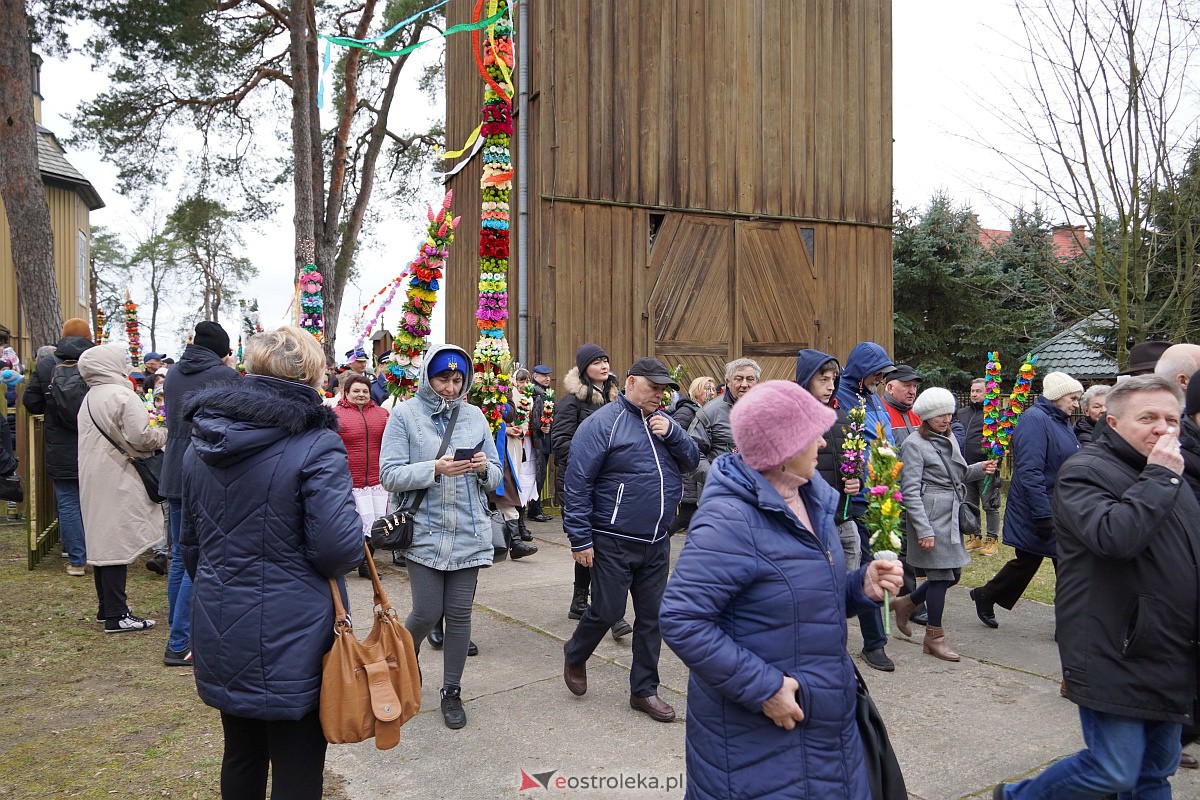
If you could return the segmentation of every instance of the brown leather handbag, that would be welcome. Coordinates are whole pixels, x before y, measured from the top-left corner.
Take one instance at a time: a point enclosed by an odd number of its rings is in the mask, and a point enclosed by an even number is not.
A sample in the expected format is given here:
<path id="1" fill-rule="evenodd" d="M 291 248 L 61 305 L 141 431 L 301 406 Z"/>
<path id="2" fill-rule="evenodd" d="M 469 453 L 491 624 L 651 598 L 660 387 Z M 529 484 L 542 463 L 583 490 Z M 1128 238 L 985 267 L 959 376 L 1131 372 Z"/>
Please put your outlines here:
<path id="1" fill-rule="evenodd" d="M 323 660 L 323 673 L 318 716 L 328 743 L 355 743 L 374 738 L 378 750 L 390 749 L 398 745 L 401 726 L 420 711 L 421 687 L 413 640 L 393 609 L 381 584 L 374 562 L 364 544 L 374 590 L 374 623 L 370 634 L 360 643 L 355 636 L 350 616 L 343 605 L 337 581 L 329 580 L 335 612 L 335 641 Z"/>

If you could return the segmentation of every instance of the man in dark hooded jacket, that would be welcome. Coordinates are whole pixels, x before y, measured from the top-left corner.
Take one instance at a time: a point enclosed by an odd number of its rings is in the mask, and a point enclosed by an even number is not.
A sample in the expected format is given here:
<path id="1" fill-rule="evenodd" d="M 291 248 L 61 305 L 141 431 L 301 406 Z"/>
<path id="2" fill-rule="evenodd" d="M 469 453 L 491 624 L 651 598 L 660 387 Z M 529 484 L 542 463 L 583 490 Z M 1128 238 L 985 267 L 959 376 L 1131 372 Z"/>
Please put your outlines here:
<path id="1" fill-rule="evenodd" d="M 240 382 L 241 377 L 237 371 L 225 365 L 222 360 L 230 354 L 230 339 L 225 329 L 215 322 L 203 321 L 196 325 L 194 337 L 175 366 L 168 372 L 164 386 L 168 434 L 165 456 L 160 482 L 160 491 L 168 498 L 172 556 L 168 579 L 168 613 L 170 634 L 164 655 L 164 664 L 168 666 L 187 666 L 191 664 L 190 629 L 192 582 L 184 567 L 179 541 L 182 521 L 182 466 L 184 454 L 190 442 L 191 426 L 184 418 L 184 407 L 195 393 L 214 384 Z"/>
<path id="2" fill-rule="evenodd" d="M 889 415 L 876 390 L 886 373 L 896 367 L 881 345 L 871 342 L 860 342 L 852 350 L 840 379 L 836 395 L 839 407 L 848 413 L 861 403 L 865 406 L 866 416 L 864 434 L 868 444 L 877 437 L 877 430 L 881 429 L 885 438 L 893 443 Z M 883 631 L 882 615 L 878 609 L 860 614 L 858 618 L 864 643 L 862 654 L 864 661 L 873 668 L 883 671 L 893 671 L 896 665 L 885 653 L 887 638 Z M 867 507 L 865 482 L 859 493 L 851 499 L 851 513 L 859 532 L 863 563 L 869 562 L 872 558 L 865 518 Z"/>
<path id="3" fill-rule="evenodd" d="M 67 572 L 74 577 L 85 576 L 86 549 L 79 497 L 78 466 L 78 435 L 75 415 L 78 411 L 60 409 L 50 388 L 60 365 L 66 366 L 59 377 L 62 381 L 83 352 L 94 346 L 87 323 L 80 319 L 71 319 L 64 324 L 63 333 L 53 355 L 41 358 L 37 361 L 22 398 L 23 405 L 31 414 L 44 414 L 44 455 L 46 474 L 54 482 L 60 538 L 68 559 Z"/>

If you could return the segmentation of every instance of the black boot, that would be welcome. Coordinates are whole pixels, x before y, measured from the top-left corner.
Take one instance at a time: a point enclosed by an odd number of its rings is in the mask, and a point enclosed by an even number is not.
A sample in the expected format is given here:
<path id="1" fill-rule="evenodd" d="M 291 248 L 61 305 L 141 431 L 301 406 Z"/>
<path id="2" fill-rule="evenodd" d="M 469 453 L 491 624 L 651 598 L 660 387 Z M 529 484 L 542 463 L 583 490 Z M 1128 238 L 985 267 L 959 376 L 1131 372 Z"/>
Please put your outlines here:
<path id="1" fill-rule="evenodd" d="M 428 635 L 429 644 L 436 650 L 442 649 L 444 642 L 444 636 L 443 623 L 440 618 Z"/>
<path id="2" fill-rule="evenodd" d="M 505 538 L 508 545 L 510 558 L 514 561 L 527 556 L 534 554 L 538 551 L 538 547 L 527 544 L 521 540 L 519 525 L 519 520 L 506 520 L 504 524 Z"/>
<path id="3" fill-rule="evenodd" d="M 533 537 L 526 527 L 525 523 L 526 515 L 526 508 L 518 508 L 518 525 L 520 540 L 523 542 L 529 542 L 533 541 Z"/>
<path id="4" fill-rule="evenodd" d="M 568 618 L 574 620 L 580 620 L 588 608 L 588 597 L 589 593 L 587 588 L 574 587 L 573 598 L 568 611 Z"/>

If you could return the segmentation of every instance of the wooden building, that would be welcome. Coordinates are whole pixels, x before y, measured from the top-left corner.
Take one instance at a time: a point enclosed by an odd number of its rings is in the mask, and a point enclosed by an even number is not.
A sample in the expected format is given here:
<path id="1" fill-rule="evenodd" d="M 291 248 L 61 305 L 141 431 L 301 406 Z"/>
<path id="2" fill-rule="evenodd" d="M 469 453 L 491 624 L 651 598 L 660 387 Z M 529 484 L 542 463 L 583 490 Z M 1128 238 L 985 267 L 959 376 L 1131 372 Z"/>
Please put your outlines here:
<path id="1" fill-rule="evenodd" d="M 53 133 L 41 125 L 40 58 L 34 55 L 33 78 L 35 119 L 38 123 L 38 162 L 45 188 L 54 239 L 54 259 L 57 287 L 64 320 L 75 317 L 91 320 L 90 253 L 90 212 L 105 206 L 91 183 L 66 159 L 64 150 Z M 24 362 L 32 364 L 37 346 L 56 343 L 31 342 L 18 305 L 15 269 L 12 259 L 8 222 L 0 200 L 0 322 L 13 332 L 16 350 Z"/>
<path id="2" fill-rule="evenodd" d="M 891 2 L 885 0 L 557 0 L 527 6 L 529 51 L 529 361 L 551 363 L 560 375 L 572 365 L 576 346 L 590 340 L 606 347 L 618 372 L 645 353 L 687 366 L 691 375 L 720 375 L 723 363 L 742 354 L 761 361 L 768 377 L 791 377 L 798 348 L 817 347 L 843 359 L 855 343 L 866 338 L 892 348 L 891 230 L 892 181 Z M 481 160 L 476 160 L 451 180 L 455 212 L 463 216 L 447 268 L 447 339 L 470 348 L 474 344 Z M 479 121 L 483 82 L 476 71 L 469 35 L 447 38 L 447 123 L 450 142 L 462 142 Z M 509 343 L 518 352 L 517 189 L 513 188 Z M 469 21 L 474 2 L 451 0 L 447 24 Z"/>

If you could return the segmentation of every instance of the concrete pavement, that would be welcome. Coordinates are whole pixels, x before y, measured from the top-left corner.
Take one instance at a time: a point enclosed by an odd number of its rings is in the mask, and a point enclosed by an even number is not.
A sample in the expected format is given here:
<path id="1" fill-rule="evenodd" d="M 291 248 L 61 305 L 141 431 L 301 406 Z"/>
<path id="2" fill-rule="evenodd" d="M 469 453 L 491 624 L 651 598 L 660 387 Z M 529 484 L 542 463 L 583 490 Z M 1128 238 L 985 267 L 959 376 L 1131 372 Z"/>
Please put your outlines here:
<path id="1" fill-rule="evenodd" d="M 630 641 L 606 638 L 588 665 L 589 688 L 585 697 L 572 696 L 562 683 L 562 647 L 577 623 L 566 618 L 573 576 L 572 560 L 558 519 L 544 524 L 530 523 L 540 553 L 517 562 L 505 561 L 481 572 L 473 620 L 473 638 L 482 653 L 467 662 L 462 689 L 469 724 L 456 732 L 444 727 L 439 708 L 441 653 L 425 646 L 420 657 L 426 680 L 422 712 L 403 728 L 399 746 L 381 753 L 370 743 L 330 746 L 327 766 L 348 781 L 345 790 L 353 800 L 372 798 L 640 798 L 682 796 L 687 669 L 664 645 L 660 668 L 662 697 L 677 708 L 678 722 L 662 724 L 628 708 Z M 999 609 L 1000 629 L 986 629 L 976 618 L 965 589 L 955 587 L 949 596 L 945 622 L 949 640 L 964 659 L 955 665 L 921 654 L 919 625 L 910 641 L 895 631 L 887 651 L 897 664 L 895 673 L 876 672 L 857 660 L 888 726 L 912 799 L 989 798 L 992 785 L 1030 775 L 1082 747 L 1076 706 L 1058 696 L 1060 674 L 1050 606 L 1022 601 L 1011 614 Z M 403 618 L 411 605 L 406 574 L 380 553 L 381 572 L 390 599 Z M 369 580 L 347 577 L 355 618 L 366 621 L 371 598 Z M 1186 769 L 1173 779 L 1175 798 L 1200 798 L 1200 774 Z M 862 642 L 852 619 L 848 647 L 856 657 Z M 685 539 L 673 539 L 674 556 Z M 370 629 L 360 621 L 360 638 Z"/>

